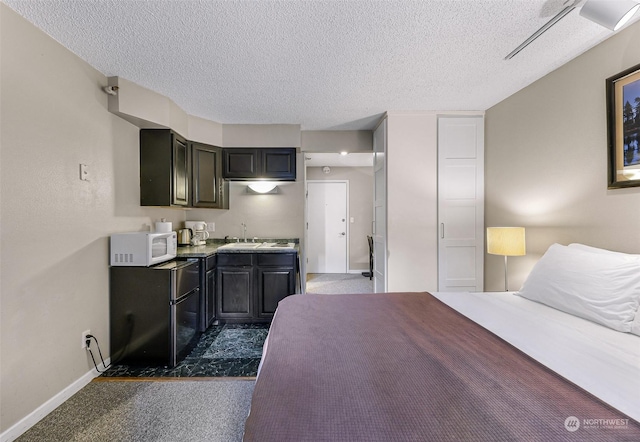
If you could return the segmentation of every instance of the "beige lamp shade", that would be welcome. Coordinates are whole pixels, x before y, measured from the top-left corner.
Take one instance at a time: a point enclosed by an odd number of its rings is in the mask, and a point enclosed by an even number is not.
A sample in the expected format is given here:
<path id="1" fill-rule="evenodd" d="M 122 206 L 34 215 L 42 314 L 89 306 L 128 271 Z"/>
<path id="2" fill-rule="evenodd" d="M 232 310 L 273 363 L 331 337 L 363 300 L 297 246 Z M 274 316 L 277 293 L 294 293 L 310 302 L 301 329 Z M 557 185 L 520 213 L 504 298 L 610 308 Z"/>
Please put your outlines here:
<path id="1" fill-rule="evenodd" d="M 509 256 L 521 256 L 526 254 L 525 239 L 525 228 L 521 227 L 489 227 L 487 230 L 487 251 L 489 254 Z"/>

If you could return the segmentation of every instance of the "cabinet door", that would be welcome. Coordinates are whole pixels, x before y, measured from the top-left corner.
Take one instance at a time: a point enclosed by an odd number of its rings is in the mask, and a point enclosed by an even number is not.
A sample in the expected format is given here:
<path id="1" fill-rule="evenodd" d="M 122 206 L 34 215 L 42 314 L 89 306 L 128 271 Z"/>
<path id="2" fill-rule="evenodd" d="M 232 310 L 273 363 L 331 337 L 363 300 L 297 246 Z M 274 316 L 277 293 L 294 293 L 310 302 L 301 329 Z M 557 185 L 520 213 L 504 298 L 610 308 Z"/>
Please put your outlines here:
<path id="1" fill-rule="evenodd" d="M 174 133 L 173 138 L 173 193 L 172 204 L 185 206 L 189 204 L 189 154 L 186 140 Z"/>
<path id="2" fill-rule="evenodd" d="M 230 318 L 251 318 L 253 312 L 251 300 L 251 295 L 253 292 L 253 268 L 231 267 L 218 267 L 217 272 L 217 317 L 221 319 Z"/>
<path id="3" fill-rule="evenodd" d="M 222 148 L 196 143 L 191 143 L 192 185 L 192 206 L 206 208 L 229 208 L 225 204 L 229 198 L 224 198 L 225 194 L 224 190 L 225 184 L 222 178 Z"/>
<path id="4" fill-rule="evenodd" d="M 440 228 L 438 246 L 438 291 L 483 291 L 484 227 L 484 126 L 483 117 L 440 117 L 438 121 L 438 216 Z"/>
<path id="5" fill-rule="evenodd" d="M 260 163 L 261 158 L 258 154 L 258 149 L 252 148 L 248 149 L 242 148 L 223 149 L 223 177 L 231 179 L 247 179 L 256 178 L 259 176 L 261 164 Z"/>
<path id="6" fill-rule="evenodd" d="M 279 149 L 273 148 L 267 149 L 258 149 L 261 157 L 261 166 L 260 177 L 284 180 L 296 180 L 296 153 L 295 148 L 283 148 Z"/>
<path id="7" fill-rule="evenodd" d="M 295 292 L 295 272 L 293 268 L 286 268 L 258 268 L 257 274 L 258 280 L 258 297 L 257 295 L 258 307 L 257 316 L 262 318 L 267 317 L 272 317 L 280 301 Z"/>
<path id="8" fill-rule="evenodd" d="M 141 129 L 140 134 L 140 206 L 168 206 L 175 205 L 184 206 L 188 204 L 189 180 L 189 158 L 186 140 L 169 129 Z"/>
<path id="9" fill-rule="evenodd" d="M 215 268 L 206 272 L 206 279 L 205 283 L 206 285 L 205 298 L 205 302 L 204 329 L 208 328 L 215 319 L 215 300 L 216 286 L 215 288 L 216 273 Z"/>

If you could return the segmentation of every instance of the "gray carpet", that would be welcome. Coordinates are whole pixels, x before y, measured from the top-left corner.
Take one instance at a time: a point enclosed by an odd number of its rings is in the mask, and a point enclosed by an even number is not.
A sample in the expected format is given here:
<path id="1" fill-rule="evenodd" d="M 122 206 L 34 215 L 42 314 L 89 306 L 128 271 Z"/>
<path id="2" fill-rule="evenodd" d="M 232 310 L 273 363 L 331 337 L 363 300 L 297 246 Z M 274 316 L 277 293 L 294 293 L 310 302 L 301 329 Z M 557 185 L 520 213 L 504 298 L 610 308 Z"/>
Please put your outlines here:
<path id="1" fill-rule="evenodd" d="M 230 442 L 242 440 L 245 420 L 248 414 L 254 385 L 252 380 L 170 380 L 164 381 L 113 381 L 91 382 L 19 438 L 18 442 L 83 441 L 115 441 L 164 442 L 187 441 Z"/>
<path id="2" fill-rule="evenodd" d="M 373 281 L 359 274 L 308 274 L 306 288 L 307 293 L 322 294 L 348 294 L 369 293 L 373 293 Z"/>

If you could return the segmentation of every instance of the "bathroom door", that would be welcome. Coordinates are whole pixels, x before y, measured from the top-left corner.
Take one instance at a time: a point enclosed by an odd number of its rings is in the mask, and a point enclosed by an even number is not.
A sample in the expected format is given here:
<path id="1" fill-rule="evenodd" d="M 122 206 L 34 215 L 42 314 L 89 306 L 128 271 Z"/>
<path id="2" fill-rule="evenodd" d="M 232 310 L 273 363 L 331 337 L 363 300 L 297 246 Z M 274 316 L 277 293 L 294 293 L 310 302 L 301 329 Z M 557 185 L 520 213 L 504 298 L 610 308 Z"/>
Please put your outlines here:
<path id="1" fill-rule="evenodd" d="M 307 251 L 307 273 L 347 273 L 348 239 L 348 181 L 307 181 L 307 204 L 308 208 L 307 235 L 308 240 Z"/>

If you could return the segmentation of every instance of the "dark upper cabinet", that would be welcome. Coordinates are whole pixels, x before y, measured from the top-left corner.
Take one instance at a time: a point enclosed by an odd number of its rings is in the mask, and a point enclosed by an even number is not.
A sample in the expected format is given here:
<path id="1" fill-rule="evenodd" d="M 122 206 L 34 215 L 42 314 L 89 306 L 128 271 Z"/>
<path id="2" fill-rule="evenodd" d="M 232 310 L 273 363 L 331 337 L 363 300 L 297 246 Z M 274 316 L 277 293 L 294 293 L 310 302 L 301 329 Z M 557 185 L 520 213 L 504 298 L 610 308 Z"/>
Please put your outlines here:
<path id="1" fill-rule="evenodd" d="M 169 129 L 142 129 L 140 133 L 140 205 L 145 206 L 189 206 L 190 155 L 186 139 Z"/>
<path id="2" fill-rule="evenodd" d="M 222 177 L 222 148 L 194 142 L 190 142 L 192 171 L 191 172 L 192 191 L 191 207 L 206 208 L 229 209 L 229 192 L 228 183 Z"/>
<path id="3" fill-rule="evenodd" d="M 295 181 L 296 177 L 296 148 L 230 148 L 228 149 L 223 149 L 223 178 L 233 180 L 272 179 L 291 181 Z"/>

